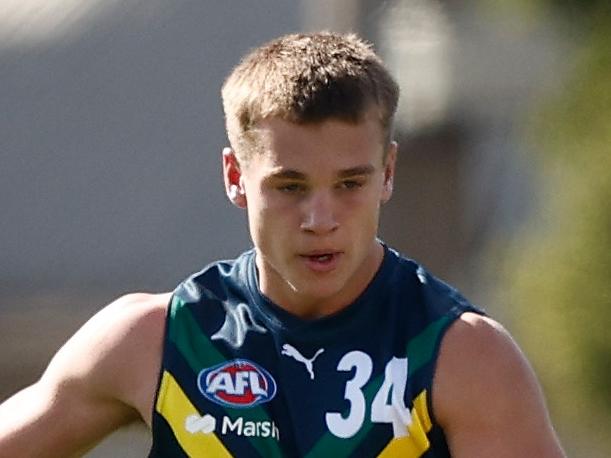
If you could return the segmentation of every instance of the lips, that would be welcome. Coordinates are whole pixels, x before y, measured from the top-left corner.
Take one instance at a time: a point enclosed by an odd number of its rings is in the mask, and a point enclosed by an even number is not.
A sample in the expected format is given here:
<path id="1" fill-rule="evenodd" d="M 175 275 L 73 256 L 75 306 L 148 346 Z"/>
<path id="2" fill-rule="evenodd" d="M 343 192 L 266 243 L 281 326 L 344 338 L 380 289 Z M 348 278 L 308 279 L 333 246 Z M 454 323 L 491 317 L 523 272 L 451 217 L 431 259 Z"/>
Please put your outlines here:
<path id="1" fill-rule="evenodd" d="M 299 255 L 309 269 L 318 272 L 327 272 L 333 270 L 337 267 L 340 258 L 342 254 L 342 252 L 330 250 L 318 250 Z"/>
<path id="2" fill-rule="evenodd" d="M 330 260 L 334 255 L 332 252 L 331 254 L 327 254 L 319 255 L 307 256 L 310 258 L 319 262 L 326 262 Z"/>

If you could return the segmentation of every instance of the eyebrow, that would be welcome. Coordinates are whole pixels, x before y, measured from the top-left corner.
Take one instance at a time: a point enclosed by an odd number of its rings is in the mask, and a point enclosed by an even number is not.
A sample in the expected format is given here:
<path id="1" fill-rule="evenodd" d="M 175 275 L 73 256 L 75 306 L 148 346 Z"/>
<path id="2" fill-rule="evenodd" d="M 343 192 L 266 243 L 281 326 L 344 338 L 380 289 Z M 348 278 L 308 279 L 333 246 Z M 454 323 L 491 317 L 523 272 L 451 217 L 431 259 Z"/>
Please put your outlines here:
<path id="1" fill-rule="evenodd" d="M 372 164 L 367 164 L 346 169 L 339 171 L 337 175 L 339 179 L 340 178 L 353 177 L 351 176 L 370 175 L 375 172 L 375 168 Z M 285 169 L 271 174 L 270 178 L 280 179 L 306 180 L 307 176 L 303 173 L 296 170 L 290 169 Z"/>
<path id="2" fill-rule="evenodd" d="M 284 169 L 286 170 L 281 170 L 270 175 L 271 178 L 280 179 L 285 179 L 304 180 L 306 179 L 306 175 L 302 173 L 292 169 Z"/>
<path id="3" fill-rule="evenodd" d="M 353 176 L 366 175 L 372 175 L 375 171 L 375 167 L 370 164 L 358 166 L 340 171 L 337 175 L 341 178 L 344 178 Z"/>

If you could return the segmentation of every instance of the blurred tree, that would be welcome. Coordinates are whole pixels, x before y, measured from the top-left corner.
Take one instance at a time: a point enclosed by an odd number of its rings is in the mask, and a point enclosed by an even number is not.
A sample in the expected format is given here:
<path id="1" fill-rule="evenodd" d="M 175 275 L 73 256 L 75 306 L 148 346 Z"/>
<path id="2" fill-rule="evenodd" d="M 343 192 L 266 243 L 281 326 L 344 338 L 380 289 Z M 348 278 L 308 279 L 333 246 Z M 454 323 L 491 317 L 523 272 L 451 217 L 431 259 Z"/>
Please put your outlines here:
<path id="1" fill-rule="evenodd" d="M 611 317 L 611 37 L 611 9 L 608 1 L 539 0 L 546 7 L 553 7 L 567 15 L 573 31 L 577 31 L 579 52 L 571 74 L 562 90 L 538 108 L 528 123 L 528 137 L 538 155 L 534 160 L 539 163 L 541 192 L 536 205 L 537 212 L 503 253 L 505 267 L 504 288 L 508 291 L 507 304 L 517 314 L 513 330 L 538 370 L 556 423 L 560 425 L 564 442 L 576 451 L 571 456 L 610 456 L 603 451 L 611 449 Z"/>

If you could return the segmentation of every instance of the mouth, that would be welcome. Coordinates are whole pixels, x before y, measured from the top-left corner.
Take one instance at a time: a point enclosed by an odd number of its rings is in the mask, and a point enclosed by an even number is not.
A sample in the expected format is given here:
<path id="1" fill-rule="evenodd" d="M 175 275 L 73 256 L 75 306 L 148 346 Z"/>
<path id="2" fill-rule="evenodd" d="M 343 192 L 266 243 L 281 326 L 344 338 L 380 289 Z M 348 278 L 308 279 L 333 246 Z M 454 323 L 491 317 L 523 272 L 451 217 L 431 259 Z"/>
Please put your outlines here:
<path id="1" fill-rule="evenodd" d="M 342 253 L 338 251 L 316 251 L 299 255 L 299 256 L 305 263 L 308 268 L 317 272 L 326 272 L 336 268 Z"/>

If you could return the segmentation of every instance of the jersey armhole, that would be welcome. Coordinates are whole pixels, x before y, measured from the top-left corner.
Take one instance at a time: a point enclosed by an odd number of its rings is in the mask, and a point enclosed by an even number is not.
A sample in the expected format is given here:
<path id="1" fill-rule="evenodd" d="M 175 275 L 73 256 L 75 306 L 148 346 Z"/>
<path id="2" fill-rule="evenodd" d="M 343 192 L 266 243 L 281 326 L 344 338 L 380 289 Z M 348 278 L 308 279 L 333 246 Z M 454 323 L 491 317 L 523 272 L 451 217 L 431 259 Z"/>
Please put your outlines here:
<path id="1" fill-rule="evenodd" d="M 170 317 L 172 313 L 172 308 L 174 303 L 175 293 L 173 293 L 170 298 L 167 308 L 165 316 L 164 330 L 162 338 L 162 348 L 161 357 L 155 393 L 151 407 L 150 413 L 151 415 L 151 431 L 153 430 L 156 416 L 155 414 L 157 405 L 159 401 L 160 394 L 164 371 L 164 364 L 167 346 L 166 343 L 168 335 L 169 335 Z"/>
<path id="2" fill-rule="evenodd" d="M 433 406 L 434 402 L 433 401 L 435 394 L 433 389 L 437 372 L 437 367 L 439 356 L 440 347 L 447 332 L 452 325 L 465 313 L 469 312 L 484 316 L 487 316 L 486 313 L 476 307 L 460 305 L 457 305 L 448 311 L 449 318 L 439 333 L 436 342 L 435 341 L 433 366 L 431 370 L 431 383 L 428 389 L 428 395 L 426 398 L 428 412 L 433 428 L 439 428 L 443 433 L 443 429 L 438 423 Z"/>

